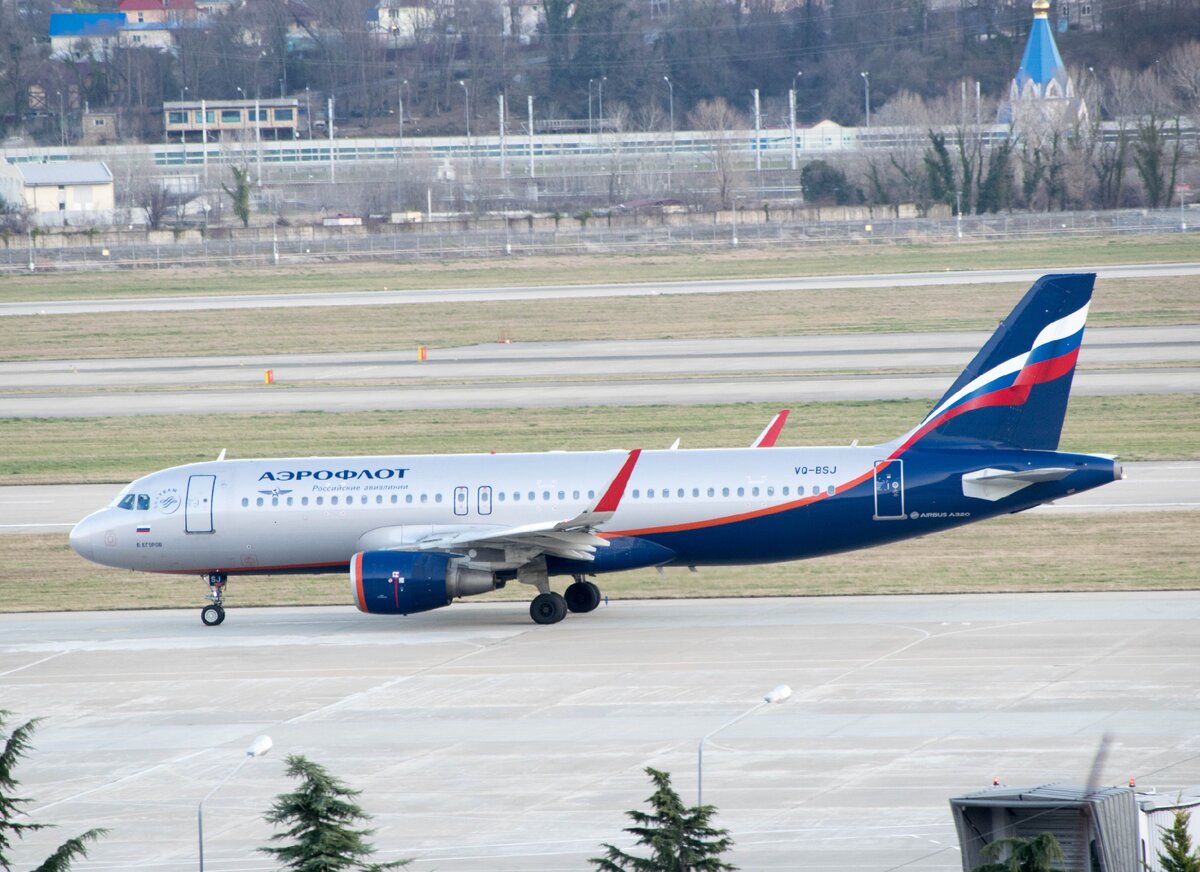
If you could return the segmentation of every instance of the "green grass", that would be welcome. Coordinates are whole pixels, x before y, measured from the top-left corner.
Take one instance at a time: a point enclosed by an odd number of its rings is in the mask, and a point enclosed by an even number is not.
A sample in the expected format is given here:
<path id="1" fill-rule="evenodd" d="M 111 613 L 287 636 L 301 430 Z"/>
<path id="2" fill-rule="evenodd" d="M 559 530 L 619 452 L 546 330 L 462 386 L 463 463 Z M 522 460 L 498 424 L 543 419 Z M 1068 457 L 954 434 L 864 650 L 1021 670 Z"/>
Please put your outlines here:
<path id="1" fill-rule="evenodd" d="M 339 351 L 389 351 L 415 354 L 418 343 L 437 348 L 493 342 L 502 337 L 517 342 L 623 339 L 708 338 L 844 333 L 992 329 L 1020 298 L 1026 285 L 1004 284 L 837 290 L 647 296 L 595 299 L 252 310 L 226 310 L 0 317 L 0 347 L 6 360 L 184 356 L 217 354 L 234 356 Z M 1105 280 L 1097 289 L 1088 321 L 1093 326 L 1174 325 L 1200 322 L 1200 282 L 1190 278 Z"/>
<path id="2" fill-rule="evenodd" d="M 277 293 L 316 291 L 404 289 L 690 280 L 1020 267 L 1045 268 L 1092 266 L 1117 263 L 1181 262 L 1197 260 L 1197 242 L 1190 236 L 1156 235 L 1141 237 L 1089 237 L 1065 239 L 882 245 L 837 244 L 765 251 L 760 249 L 699 253 L 513 258 L 444 262 L 340 263 L 249 269 L 233 269 L 192 267 L 164 270 L 116 270 L 76 273 L 0 274 L 0 302 L 36 299 L 50 300 L 191 294 Z"/>
<path id="3" fill-rule="evenodd" d="M 940 534 L 848 554 L 769 566 L 705 568 L 694 574 L 682 569 L 636 571 L 599 577 L 601 588 L 612 599 L 735 596 L 767 596 L 1194 589 L 1200 557 L 1200 512 L 1145 512 L 1118 514 L 1021 514 L 992 520 Z M 207 587 L 198 578 L 150 575 L 110 569 L 87 563 L 70 550 L 64 533 L 0 536 L 0 612 L 118 608 L 200 607 Z M 234 578 L 230 584 L 228 606 L 351 604 L 345 577 L 340 575 Z M 516 583 L 478 600 L 530 600 L 533 589 Z"/>
<path id="4" fill-rule="evenodd" d="M 656 406 L 336 413 L 317 412 L 212 416 L 201 421 L 179 416 L 41 419 L 0 418 L 0 484 L 87 482 L 124 482 L 160 468 L 215 458 L 223 448 L 231 458 L 285 456 L 591 450 L 625 447 L 666 448 L 678 436 L 686 448 L 748 445 L 779 407 L 765 403 L 687 406 Z M 1062 449 L 1119 454 L 1125 460 L 1181 459 L 1200 456 L 1195 397 L 1187 393 L 1073 398 L 1065 426 Z M 847 444 L 857 438 L 863 445 L 890 439 L 909 429 L 928 412 L 931 402 L 922 400 L 792 404 L 792 415 L 780 441 L 781 445 Z"/>

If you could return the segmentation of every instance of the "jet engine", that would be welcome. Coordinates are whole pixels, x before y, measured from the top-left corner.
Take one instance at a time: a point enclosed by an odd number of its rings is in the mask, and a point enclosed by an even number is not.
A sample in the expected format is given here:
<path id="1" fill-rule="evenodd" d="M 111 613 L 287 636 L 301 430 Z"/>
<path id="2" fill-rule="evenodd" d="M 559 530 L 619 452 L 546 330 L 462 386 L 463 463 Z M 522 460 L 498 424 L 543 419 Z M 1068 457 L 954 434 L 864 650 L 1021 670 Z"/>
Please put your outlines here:
<path id="1" fill-rule="evenodd" d="M 457 555 L 438 552 L 366 551 L 355 554 L 350 563 L 351 586 L 358 610 L 369 613 L 405 615 L 434 609 L 449 605 L 454 598 L 484 593 L 500 586 L 492 572 L 464 566 Z"/>

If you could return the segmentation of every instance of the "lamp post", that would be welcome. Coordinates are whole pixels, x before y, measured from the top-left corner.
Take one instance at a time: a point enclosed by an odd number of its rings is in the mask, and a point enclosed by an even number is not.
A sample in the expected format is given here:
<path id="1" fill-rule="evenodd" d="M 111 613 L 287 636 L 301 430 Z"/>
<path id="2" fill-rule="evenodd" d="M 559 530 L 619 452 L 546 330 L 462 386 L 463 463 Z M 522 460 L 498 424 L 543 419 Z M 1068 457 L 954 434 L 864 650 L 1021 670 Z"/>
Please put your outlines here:
<path id="1" fill-rule="evenodd" d="M 700 741 L 698 747 L 697 770 L 697 806 L 702 805 L 702 773 L 704 745 L 709 738 L 752 714 L 767 705 L 784 701 L 791 696 L 792 691 L 789 686 L 781 684 L 777 686 L 764 696 L 761 701 L 745 712 L 705 735 Z"/>
<path id="2" fill-rule="evenodd" d="M 956 190 L 956 235 L 958 239 L 962 238 L 962 190 Z"/>
<path id="3" fill-rule="evenodd" d="M 598 104 L 599 126 L 599 132 L 603 134 L 604 124 L 603 95 L 604 84 L 606 81 L 606 77 L 601 77 L 599 81 L 598 90 Z"/>
<path id="4" fill-rule="evenodd" d="M 871 126 L 870 115 L 871 117 L 870 92 L 870 82 L 869 73 L 865 71 L 860 74 L 864 80 L 865 94 L 865 105 L 866 127 L 869 130 Z"/>
<path id="5" fill-rule="evenodd" d="M 408 80 L 404 79 L 399 85 L 398 92 L 399 139 L 398 154 L 403 148 L 404 126 L 404 88 L 409 86 Z"/>
<path id="6" fill-rule="evenodd" d="M 465 97 L 466 135 L 468 151 L 470 148 L 470 95 L 469 88 L 463 80 L 458 80 L 458 84 L 463 90 Z"/>
<path id="7" fill-rule="evenodd" d="M 796 116 L 797 102 L 797 91 L 796 87 L 797 79 L 803 75 L 802 71 L 798 71 L 794 76 L 792 82 L 792 87 L 789 94 L 790 127 L 791 139 L 791 168 L 793 172 L 797 170 L 797 164 Z"/>
<path id="8" fill-rule="evenodd" d="M 65 147 L 65 107 L 63 95 L 61 91 L 56 91 L 60 106 L 60 145 Z"/>
<path id="9" fill-rule="evenodd" d="M 271 750 L 273 744 L 271 738 L 264 735 L 256 738 L 246 750 L 243 758 L 233 770 L 229 773 L 199 802 L 197 811 L 199 871 L 204 872 L 203 818 L 203 804 L 210 798 L 242 768 L 250 759 L 263 756 Z"/>
<path id="10" fill-rule="evenodd" d="M 671 188 L 671 179 L 673 171 L 673 166 L 675 147 L 675 132 L 673 102 L 673 84 L 668 76 L 664 75 L 663 80 L 667 84 L 669 91 L 669 113 L 670 135 L 670 151 L 668 161 L 668 188 Z"/>
<path id="11" fill-rule="evenodd" d="M 592 88 L 594 79 L 589 77 L 588 82 L 588 131 L 589 135 L 593 133 L 593 123 Z"/>

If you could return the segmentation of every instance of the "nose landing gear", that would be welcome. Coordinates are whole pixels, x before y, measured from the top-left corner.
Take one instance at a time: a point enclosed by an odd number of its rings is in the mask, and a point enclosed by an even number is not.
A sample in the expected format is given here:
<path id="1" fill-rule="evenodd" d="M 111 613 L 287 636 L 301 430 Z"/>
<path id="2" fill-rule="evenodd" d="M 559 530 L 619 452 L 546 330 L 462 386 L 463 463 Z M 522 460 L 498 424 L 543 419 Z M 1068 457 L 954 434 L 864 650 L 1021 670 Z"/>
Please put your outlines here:
<path id="1" fill-rule="evenodd" d="M 215 626 L 221 624 L 225 618 L 225 611 L 223 607 L 224 594 L 228 576 L 222 573 L 212 573 L 205 576 L 209 587 L 208 597 L 212 602 L 201 610 L 201 621 L 207 626 Z"/>

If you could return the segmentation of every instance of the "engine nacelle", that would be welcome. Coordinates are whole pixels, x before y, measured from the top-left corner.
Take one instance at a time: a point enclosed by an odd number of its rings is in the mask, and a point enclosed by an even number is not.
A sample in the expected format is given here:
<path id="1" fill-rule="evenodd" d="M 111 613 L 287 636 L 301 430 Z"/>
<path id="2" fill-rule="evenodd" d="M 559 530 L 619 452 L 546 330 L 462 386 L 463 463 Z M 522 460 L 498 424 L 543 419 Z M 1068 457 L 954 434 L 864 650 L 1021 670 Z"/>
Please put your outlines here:
<path id="1" fill-rule="evenodd" d="M 438 552 L 367 551 L 355 554 L 350 563 L 350 578 L 353 595 L 360 611 L 378 614 L 408 614 L 431 610 L 448 605 L 456 597 L 475 595 L 492 590 L 498 586 L 493 572 L 462 566 L 457 555 Z"/>

